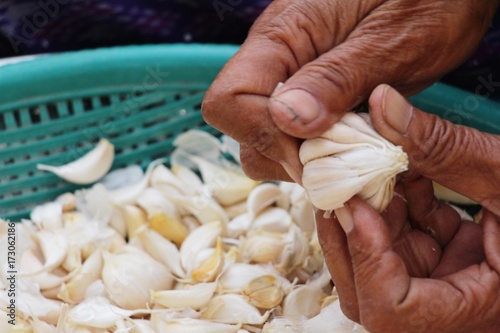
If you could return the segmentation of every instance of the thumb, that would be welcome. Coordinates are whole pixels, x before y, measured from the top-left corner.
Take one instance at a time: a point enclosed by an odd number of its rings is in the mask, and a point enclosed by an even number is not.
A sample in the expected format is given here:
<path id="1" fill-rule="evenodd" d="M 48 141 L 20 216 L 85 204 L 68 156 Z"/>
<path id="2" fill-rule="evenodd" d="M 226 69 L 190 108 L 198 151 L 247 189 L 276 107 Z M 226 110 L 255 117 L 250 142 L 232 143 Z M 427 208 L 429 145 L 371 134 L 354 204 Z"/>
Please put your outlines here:
<path id="1" fill-rule="evenodd" d="M 380 85 L 373 92 L 369 100 L 370 110 L 373 124 L 378 132 L 393 143 L 402 146 L 404 151 L 408 154 L 410 165 L 416 172 L 476 201 L 497 214 L 500 214 L 500 195 L 498 191 L 500 184 L 500 175 L 497 170 L 500 170 L 500 136 L 484 133 L 469 127 L 454 124 L 435 115 L 429 114 L 415 108 L 401 95 L 394 89 L 386 85 Z"/>

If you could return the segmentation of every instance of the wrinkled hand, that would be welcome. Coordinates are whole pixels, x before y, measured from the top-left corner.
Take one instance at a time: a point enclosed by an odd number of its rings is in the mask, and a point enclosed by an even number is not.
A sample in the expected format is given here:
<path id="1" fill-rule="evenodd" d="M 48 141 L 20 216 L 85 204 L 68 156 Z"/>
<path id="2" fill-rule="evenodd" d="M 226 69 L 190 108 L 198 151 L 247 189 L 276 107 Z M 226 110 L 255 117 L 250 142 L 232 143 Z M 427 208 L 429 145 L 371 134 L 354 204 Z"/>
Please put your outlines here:
<path id="1" fill-rule="evenodd" d="M 480 132 L 472 128 L 453 124 L 439 117 L 421 111 L 415 108 L 395 90 L 386 85 L 381 85 L 375 89 L 369 99 L 370 113 L 373 125 L 378 132 L 394 144 L 402 146 L 404 151 L 408 154 L 411 170 L 425 177 L 433 180 L 474 200 L 498 216 L 500 216 L 500 136 Z"/>
<path id="2" fill-rule="evenodd" d="M 322 212 L 317 213 L 318 233 L 328 266 L 338 291 L 342 309 L 347 316 L 363 325 L 372 333 L 489 333 L 500 332 L 500 218 L 485 210 L 480 224 L 463 221 L 451 207 L 436 200 L 433 195 L 431 181 L 421 177 L 406 182 L 397 189 L 400 195 L 395 197 L 385 212 L 381 215 L 361 199 L 352 198 L 346 206 L 336 211 L 336 217 L 323 219 Z"/>
<path id="3" fill-rule="evenodd" d="M 287 172 L 299 183 L 302 168 L 298 156 L 299 138 L 316 137 L 331 126 L 343 113 L 352 109 L 367 98 L 372 90 L 381 83 L 391 84 L 405 94 L 413 93 L 425 87 L 464 61 L 475 48 L 485 32 L 498 5 L 498 0 L 485 1 L 387 0 L 345 1 L 339 0 L 275 0 L 255 23 L 241 49 L 227 64 L 209 90 L 202 107 L 206 121 L 243 144 L 241 155 L 245 171 L 251 178 L 290 180 Z M 286 82 L 280 90 L 273 92 L 279 82 Z"/>

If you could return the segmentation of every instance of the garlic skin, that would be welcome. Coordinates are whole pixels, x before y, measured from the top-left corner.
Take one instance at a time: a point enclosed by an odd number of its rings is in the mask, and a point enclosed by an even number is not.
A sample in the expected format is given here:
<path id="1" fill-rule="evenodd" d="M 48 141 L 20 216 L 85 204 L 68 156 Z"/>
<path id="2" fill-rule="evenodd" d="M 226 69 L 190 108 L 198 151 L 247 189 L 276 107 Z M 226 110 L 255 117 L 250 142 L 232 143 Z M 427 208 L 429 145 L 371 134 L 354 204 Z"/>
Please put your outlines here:
<path id="1" fill-rule="evenodd" d="M 74 161 L 59 167 L 52 166 L 41 164 L 37 164 L 37 169 L 51 172 L 68 181 L 77 184 L 89 184 L 94 182 L 103 177 L 110 169 L 112 165 L 114 157 L 114 146 L 106 139 L 101 139 L 96 147 L 80 158 Z"/>
<path id="2" fill-rule="evenodd" d="M 392 199 L 397 174 L 408 169 L 408 156 L 400 146 L 395 146 L 377 133 L 363 118 L 353 113 L 347 113 L 340 120 L 318 138 L 310 139 L 303 142 L 299 152 L 300 160 L 304 166 L 302 182 L 313 205 L 322 210 L 329 211 L 342 207 L 353 195 L 358 195 L 379 211 L 383 211 Z"/>

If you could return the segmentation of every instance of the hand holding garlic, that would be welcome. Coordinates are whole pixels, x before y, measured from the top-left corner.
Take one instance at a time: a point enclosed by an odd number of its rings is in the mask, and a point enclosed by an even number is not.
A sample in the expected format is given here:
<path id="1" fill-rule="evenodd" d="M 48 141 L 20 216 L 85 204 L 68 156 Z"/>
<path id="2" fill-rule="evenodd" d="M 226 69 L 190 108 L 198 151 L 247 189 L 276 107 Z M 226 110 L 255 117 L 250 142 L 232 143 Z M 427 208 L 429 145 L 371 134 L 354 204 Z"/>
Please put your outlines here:
<path id="1" fill-rule="evenodd" d="M 500 328 L 500 288 L 497 282 L 500 278 L 500 218 L 485 210 L 480 224 L 463 220 L 453 208 L 438 201 L 433 195 L 432 183 L 427 179 L 413 177 L 396 186 L 399 196 L 395 196 L 385 212 L 380 214 L 364 201 L 356 197 L 350 200 L 345 207 L 336 210 L 335 217 L 325 218 L 321 212 L 317 212 L 318 234 L 332 278 L 337 288 L 343 311 L 351 319 L 360 323 L 371 333 L 419 332 L 439 333 L 474 332 L 489 333 L 498 332 Z"/>

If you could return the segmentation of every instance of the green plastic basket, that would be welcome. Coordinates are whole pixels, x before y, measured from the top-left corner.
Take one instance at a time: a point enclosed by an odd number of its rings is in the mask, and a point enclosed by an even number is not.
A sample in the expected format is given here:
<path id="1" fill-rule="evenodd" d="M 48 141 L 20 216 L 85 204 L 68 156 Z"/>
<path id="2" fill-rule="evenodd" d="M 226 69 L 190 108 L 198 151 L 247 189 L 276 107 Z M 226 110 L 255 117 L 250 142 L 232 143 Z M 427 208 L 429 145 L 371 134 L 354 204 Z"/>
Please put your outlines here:
<path id="1" fill-rule="evenodd" d="M 143 167 L 156 158 L 168 156 L 172 149 L 172 142 L 178 134 L 192 128 L 198 128 L 214 133 L 218 133 L 204 123 L 200 111 L 204 93 L 223 65 L 237 50 L 237 46 L 190 45 L 132 46 L 66 53 L 46 56 L 30 61 L 0 67 L 0 217 L 16 221 L 28 216 L 30 209 L 38 204 L 52 200 L 58 195 L 82 187 L 65 182 L 52 174 L 36 170 L 37 163 L 60 165 L 76 159 L 87 152 L 104 136 L 114 144 L 116 152 L 113 169 L 135 164 Z M 411 99 L 420 107 L 454 121 L 490 132 L 500 133 L 500 114 L 498 105 L 478 98 L 474 102 L 480 103 L 477 111 L 471 114 L 455 109 L 454 103 L 473 103 L 469 100 L 475 97 L 462 91 L 441 85 L 436 85 Z"/>

